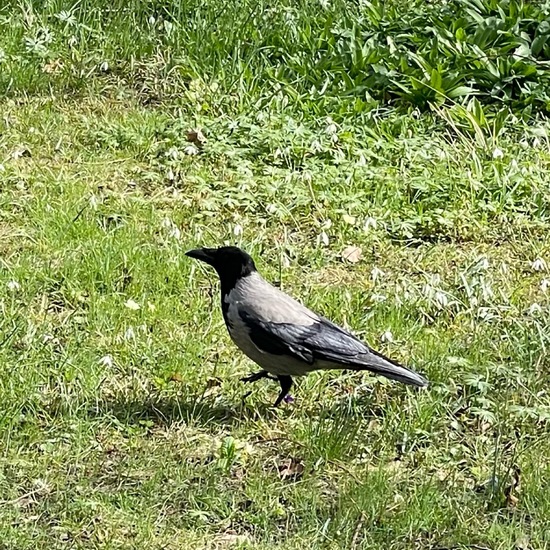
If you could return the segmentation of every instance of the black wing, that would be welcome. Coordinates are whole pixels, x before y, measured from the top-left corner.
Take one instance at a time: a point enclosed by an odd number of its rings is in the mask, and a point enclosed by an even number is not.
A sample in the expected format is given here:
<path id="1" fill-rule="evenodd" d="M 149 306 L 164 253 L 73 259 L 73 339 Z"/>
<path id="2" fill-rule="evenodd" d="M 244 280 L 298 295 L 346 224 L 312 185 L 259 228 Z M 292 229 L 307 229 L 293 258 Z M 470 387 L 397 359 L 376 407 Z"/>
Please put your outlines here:
<path id="1" fill-rule="evenodd" d="M 301 325 L 286 323 L 272 323 L 257 319 L 241 308 L 239 315 L 248 328 L 250 337 L 254 344 L 262 351 L 276 355 L 288 355 L 311 365 L 317 360 L 327 361 L 345 368 L 357 370 L 367 370 L 404 383 L 422 387 L 427 386 L 428 382 L 424 377 L 393 360 L 377 352 L 327 319 L 320 317 L 318 321 L 308 325 Z"/>
<path id="2" fill-rule="evenodd" d="M 285 323 L 272 323 L 257 319 L 241 308 L 239 315 L 246 324 L 250 332 L 250 337 L 255 345 L 262 351 L 277 355 L 290 355 L 311 365 L 317 359 L 347 363 L 360 354 L 369 353 L 369 349 L 364 344 L 329 321 L 323 318 L 309 325 L 300 325 Z"/>

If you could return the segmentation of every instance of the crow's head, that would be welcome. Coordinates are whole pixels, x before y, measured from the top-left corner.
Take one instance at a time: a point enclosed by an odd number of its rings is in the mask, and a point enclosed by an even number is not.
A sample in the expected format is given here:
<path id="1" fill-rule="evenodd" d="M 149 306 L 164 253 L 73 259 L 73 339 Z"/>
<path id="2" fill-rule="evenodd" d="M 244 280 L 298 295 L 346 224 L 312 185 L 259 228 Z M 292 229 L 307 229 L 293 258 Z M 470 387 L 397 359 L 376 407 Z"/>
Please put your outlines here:
<path id="1" fill-rule="evenodd" d="M 223 286 L 234 286 L 234 283 L 240 278 L 248 275 L 256 270 L 254 262 L 249 254 L 237 247 L 233 246 L 227 246 L 218 248 L 202 248 L 191 250 L 185 253 L 188 256 L 200 260 L 210 265 L 217 271 Z"/>

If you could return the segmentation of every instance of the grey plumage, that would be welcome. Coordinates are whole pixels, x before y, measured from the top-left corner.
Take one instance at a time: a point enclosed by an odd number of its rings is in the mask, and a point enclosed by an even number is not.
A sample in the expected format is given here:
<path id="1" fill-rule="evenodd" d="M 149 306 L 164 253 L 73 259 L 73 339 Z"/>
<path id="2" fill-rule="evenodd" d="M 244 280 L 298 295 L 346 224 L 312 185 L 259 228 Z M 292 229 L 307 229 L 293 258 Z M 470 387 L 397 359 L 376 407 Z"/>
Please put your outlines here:
<path id="1" fill-rule="evenodd" d="M 223 247 L 218 249 L 201 249 L 190 251 L 186 254 L 211 264 L 219 274 L 222 290 L 222 311 L 231 338 L 240 349 L 264 370 L 260 373 L 247 377 L 245 381 L 253 381 L 270 374 L 278 378 L 282 388 L 276 404 L 284 398 L 292 383 L 292 376 L 304 375 L 314 370 L 329 369 L 367 370 L 394 380 L 421 387 L 427 386 L 427 381 L 424 377 L 375 351 L 347 331 L 314 312 L 264 280 L 256 270 L 253 260 L 243 251 L 235 247 Z"/>

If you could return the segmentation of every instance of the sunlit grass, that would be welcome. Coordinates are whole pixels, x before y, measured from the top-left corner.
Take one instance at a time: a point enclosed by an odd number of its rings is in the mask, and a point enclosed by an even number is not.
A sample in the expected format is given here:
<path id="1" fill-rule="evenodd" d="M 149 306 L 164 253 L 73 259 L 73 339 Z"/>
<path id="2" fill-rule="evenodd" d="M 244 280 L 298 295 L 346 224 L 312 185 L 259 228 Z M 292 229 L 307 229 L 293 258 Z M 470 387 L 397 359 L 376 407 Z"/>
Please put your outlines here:
<path id="1" fill-rule="evenodd" d="M 421 116 L 378 110 L 356 113 L 344 106 L 330 115 L 298 97 L 287 106 L 282 93 L 239 77 L 231 94 L 228 81 L 252 67 L 226 67 L 221 87 L 182 61 L 158 59 L 151 35 L 134 37 L 135 29 L 152 25 L 135 4 L 109 21 L 119 21 L 120 35 L 103 28 L 95 3 L 80 2 L 89 19 L 72 22 L 70 6 L 51 1 L 42 11 L 29 2 L 1 16 L 17 21 L 0 40 L 18 71 L 0 108 L 0 365 L 0 548 L 305 548 L 543 548 L 550 544 L 548 355 L 550 275 L 549 237 L 550 155 L 546 121 L 493 115 L 476 103 Z M 238 379 L 255 369 L 230 343 L 222 320 L 215 274 L 183 256 L 191 246 L 236 243 L 253 254 L 262 273 L 312 308 L 346 326 L 380 350 L 426 374 L 432 385 L 420 392 L 358 373 L 321 372 L 297 381 L 294 404 L 271 410 L 278 387 L 266 380 L 248 389 Z M 44 66 L 56 59 L 36 57 L 23 40 L 42 26 L 53 27 L 53 18 L 68 34 L 55 34 L 48 44 L 59 44 L 78 28 L 86 47 L 73 46 L 74 64 Z M 210 2 L 195 18 L 206 34 L 214 13 Z M 363 253 L 358 263 L 346 261 L 341 253 L 351 245 Z M 168 19 L 160 2 L 154 24 Z M 206 139 L 197 142 L 189 131 L 200 128 Z"/>

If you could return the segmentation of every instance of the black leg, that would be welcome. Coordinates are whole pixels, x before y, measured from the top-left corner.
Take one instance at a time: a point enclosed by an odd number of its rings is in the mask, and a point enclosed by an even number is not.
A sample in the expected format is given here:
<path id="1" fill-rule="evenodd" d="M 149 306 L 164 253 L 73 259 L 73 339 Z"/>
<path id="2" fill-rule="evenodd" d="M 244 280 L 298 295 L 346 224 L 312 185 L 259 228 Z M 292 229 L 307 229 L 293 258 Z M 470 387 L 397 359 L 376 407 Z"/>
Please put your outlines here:
<path id="1" fill-rule="evenodd" d="M 291 376 L 285 375 L 277 376 L 281 387 L 281 391 L 275 403 L 274 402 L 274 407 L 277 407 L 288 394 L 292 386 L 293 382 Z"/>
<path id="2" fill-rule="evenodd" d="M 241 378 L 241 381 L 246 382 L 254 382 L 263 378 L 268 378 L 273 380 L 277 380 L 277 378 L 272 376 L 266 371 L 258 371 L 260 372 L 254 373 L 246 377 Z"/>
<path id="3" fill-rule="evenodd" d="M 241 378 L 241 381 L 246 382 L 254 382 L 268 376 L 268 372 L 266 371 L 260 371 L 256 373 L 254 373 L 246 377 Z"/>

